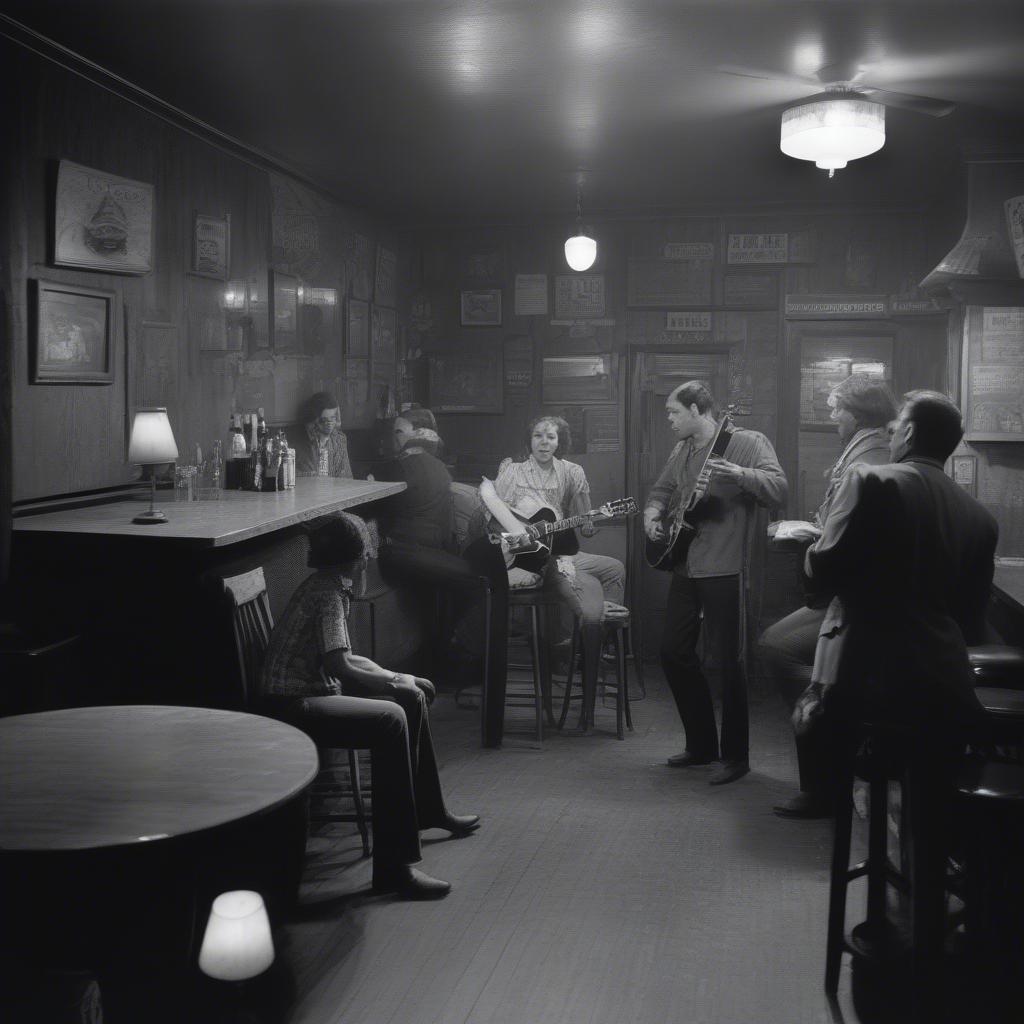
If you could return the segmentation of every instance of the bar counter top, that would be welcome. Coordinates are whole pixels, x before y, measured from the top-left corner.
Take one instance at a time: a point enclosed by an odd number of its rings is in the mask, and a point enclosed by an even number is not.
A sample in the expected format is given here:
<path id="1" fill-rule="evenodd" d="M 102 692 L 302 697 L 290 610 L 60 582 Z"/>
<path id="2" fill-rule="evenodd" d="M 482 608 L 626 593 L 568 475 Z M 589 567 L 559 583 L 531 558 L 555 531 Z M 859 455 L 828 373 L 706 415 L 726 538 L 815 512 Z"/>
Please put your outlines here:
<path id="1" fill-rule="evenodd" d="M 297 479 L 294 490 L 266 493 L 223 489 L 220 498 L 195 502 L 176 502 L 171 491 L 157 492 L 156 507 L 166 514 L 168 523 L 156 525 L 138 525 L 131 522 L 132 518 L 148 508 L 148 501 L 121 501 L 95 506 L 42 513 L 15 519 L 13 527 L 16 534 L 80 535 L 84 536 L 146 538 L 166 544 L 198 549 L 225 547 L 337 511 L 352 508 L 405 490 L 405 482 L 379 482 L 311 477 Z"/>
<path id="2" fill-rule="evenodd" d="M 1001 564 L 997 563 L 994 570 L 993 585 L 1001 597 L 1017 612 L 1024 613 L 1024 565 L 1010 564 Z"/>

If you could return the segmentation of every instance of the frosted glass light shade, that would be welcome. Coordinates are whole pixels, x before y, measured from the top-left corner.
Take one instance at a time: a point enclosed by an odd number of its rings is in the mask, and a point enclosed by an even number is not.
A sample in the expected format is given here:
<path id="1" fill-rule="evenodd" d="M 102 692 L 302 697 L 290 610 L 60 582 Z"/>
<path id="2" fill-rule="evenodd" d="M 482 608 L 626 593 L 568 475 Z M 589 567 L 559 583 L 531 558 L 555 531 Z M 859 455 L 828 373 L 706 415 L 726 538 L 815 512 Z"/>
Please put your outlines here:
<path id="1" fill-rule="evenodd" d="M 167 415 L 166 408 L 139 409 L 134 416 L 129 443 L 128 462 L 141 465 L 161 464 L 173 461 L 178 458 L 178 451 Z"/>
<path id="2" fill-rule="evenodd" d="M 792 107 L 784 111 L 781 122 L 780 147 L 783 153 L 797 159 L 813 161 L 819 168 L 831 170 L 845 167 L 849 161 L 867 156 L 881 149 L 885 141 L 885 108 L 881 104 L 866 100 L 851 98 L 836 98 Z"/>
<path id="3" fill-rule="evenodd" d="M 242 981 L 257 976 L 270 967 L 274 959 L 274 950 L 268 917 L 261 895 L 255 891 L 242 890 L 223 893 L 213 901 L 199 956 L 198 966 L 208 976 L 223 981 Z"/>
<path id="4" fill-rule="evenodd" d="M 584 271 L 590 268 L 595 262 L 597 253 L 597 244 L 595 240 L 582 232 L 568 238 L 564 245 L 565 257 L 568 265 L 575 271 Z"/>

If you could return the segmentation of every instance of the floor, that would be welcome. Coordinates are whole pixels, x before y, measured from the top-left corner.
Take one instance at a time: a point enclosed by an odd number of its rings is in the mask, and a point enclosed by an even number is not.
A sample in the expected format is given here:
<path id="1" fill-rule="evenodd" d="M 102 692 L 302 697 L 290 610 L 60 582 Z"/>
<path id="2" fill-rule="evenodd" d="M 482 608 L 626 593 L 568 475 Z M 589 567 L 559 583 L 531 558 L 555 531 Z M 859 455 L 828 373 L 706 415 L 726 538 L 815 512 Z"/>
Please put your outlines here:
<path id="1" fill-rule="evenodd" d="M 752 774 L 726 787 L 708 787 L 706 769 L 669 769 L 664 758 L 681 748 L 681 729 L 661 679 L 651 678 L 646 699 L 634 703 L 635 731 L 622 743 L 614 737 L 614 709 L 599 709 L 597 735 L 576 737 L 549 731 L 539 749 L 521 711 L 502 750 L 479 749 L 477 712 L 441 694 L 432 713 L 444 784 L 453 810 L 481 812 L 485 822 L 478 834 L 456 841 L 427 833 L 422 868 L 453 883 L 453 894 L 436 904 L 409 903 L 369 893 L 370 863 L 359 859 L 358 841 L 345 825 L 312 839 L 299 911 L 279 935 L 279 969 L 290 972 L 288 1020 L 297 1024 L 656 1024 L 670 1021 L 697 1024 L 817 1024 L 834 1020 L 822 990 L 830 823 L 785 821 L 771 814 L 771 805 L 793 793 L 796 767 L 785 712 L 775 697 L 752 702 Z M 851 1023 L 860 1019 L 850 1005 L 849 967 L 844 967 L 839 1013 Z"/>

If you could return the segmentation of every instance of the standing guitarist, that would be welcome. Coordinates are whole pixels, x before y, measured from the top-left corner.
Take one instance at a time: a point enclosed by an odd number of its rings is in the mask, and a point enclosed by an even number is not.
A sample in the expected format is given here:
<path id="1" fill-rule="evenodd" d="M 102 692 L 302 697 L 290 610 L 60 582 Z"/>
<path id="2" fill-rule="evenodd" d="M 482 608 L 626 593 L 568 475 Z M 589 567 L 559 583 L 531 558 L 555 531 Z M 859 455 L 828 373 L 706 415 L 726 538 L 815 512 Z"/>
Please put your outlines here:
<path id="1" fill-rule="evenodd" d="M 672 568 L 673 575 L 668 598 L 660 659 L 685 729 L 686 749 L 667 760 L 672 767 L 690 767 L 722 761 L 707 780 L 714 786 L 734 781 L 748 772 L 748 717 L 744 658 L 746 636 L 744 606 L 750 553 L 757 524 L 757 505 L 776 509 L 786 501 L 787 482 L 770 441 L 758 431 L 730 428 L 723 455 L 707 457 L 719 431 L 714 399 L 704 383 L 693 380 L 677 387 L 665 401 L 669 425 L 679 440 L 649 496 L 644 512 L 644 529 L 651 542 L 664 542 L 676 520 L 677 510 L 686 508 L 706 462 L 712 477 L 688 517 L 692 538 L 687 551 Z M 722 674 L 722 726 L 720 743 L 709 687 L 696 652 L 702 612 L 706 634 L 706 652 L 712 655 Z"/>

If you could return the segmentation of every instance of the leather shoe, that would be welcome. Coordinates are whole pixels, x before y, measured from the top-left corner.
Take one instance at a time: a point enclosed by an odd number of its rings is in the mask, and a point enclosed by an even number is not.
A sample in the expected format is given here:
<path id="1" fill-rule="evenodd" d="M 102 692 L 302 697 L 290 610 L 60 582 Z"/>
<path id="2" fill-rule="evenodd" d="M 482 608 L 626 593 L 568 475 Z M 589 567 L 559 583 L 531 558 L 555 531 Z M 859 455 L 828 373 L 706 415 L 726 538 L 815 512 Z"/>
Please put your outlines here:
<path id="1" fill-rule="evenodd" d="M 409 865 L 397 865 L 373 871 L 373 890 L 380 893 L 395 893 L 403 898 L 413 900 L 428 900 L 444 898 L 451 890 L 451 884 L 446 881 L 434 878 Z"/>
<path id="2" fill-rule="evenodd" d="M 476 814 L 459 815 L 448 812 L 443 819 L 435 825 L 431 826 L 449 831 L 454 836 L 461 836 L 468 835 L 480 827 L 480 817 Z"/>
<path id="3" fill-rule="evenodd" d="M 782 818 L 801 819 L 817 819 L 830 817 L 832 812 L 828 799 L 817 793 L 800 792 L 791 799 L 782 804 L 773 806 L 774 813 Z"/>
<path id="4" fill-rule="evenodd" d="M 750 771 L 748 760 L 740 761 L 725 761 L 709 776 L 708 781 L 710 785 L 722 785 L 735 781 Z"/>
<path id="5" fill-rule="evenodd" d="M 688 750 L 682 752 L 668 757 L 667 764 L 672 767 L 679 767 L 684 768 L 702 766 L 710 764 L 715 760 L 714 756 L 705 758 L 693 753 Z"/>

